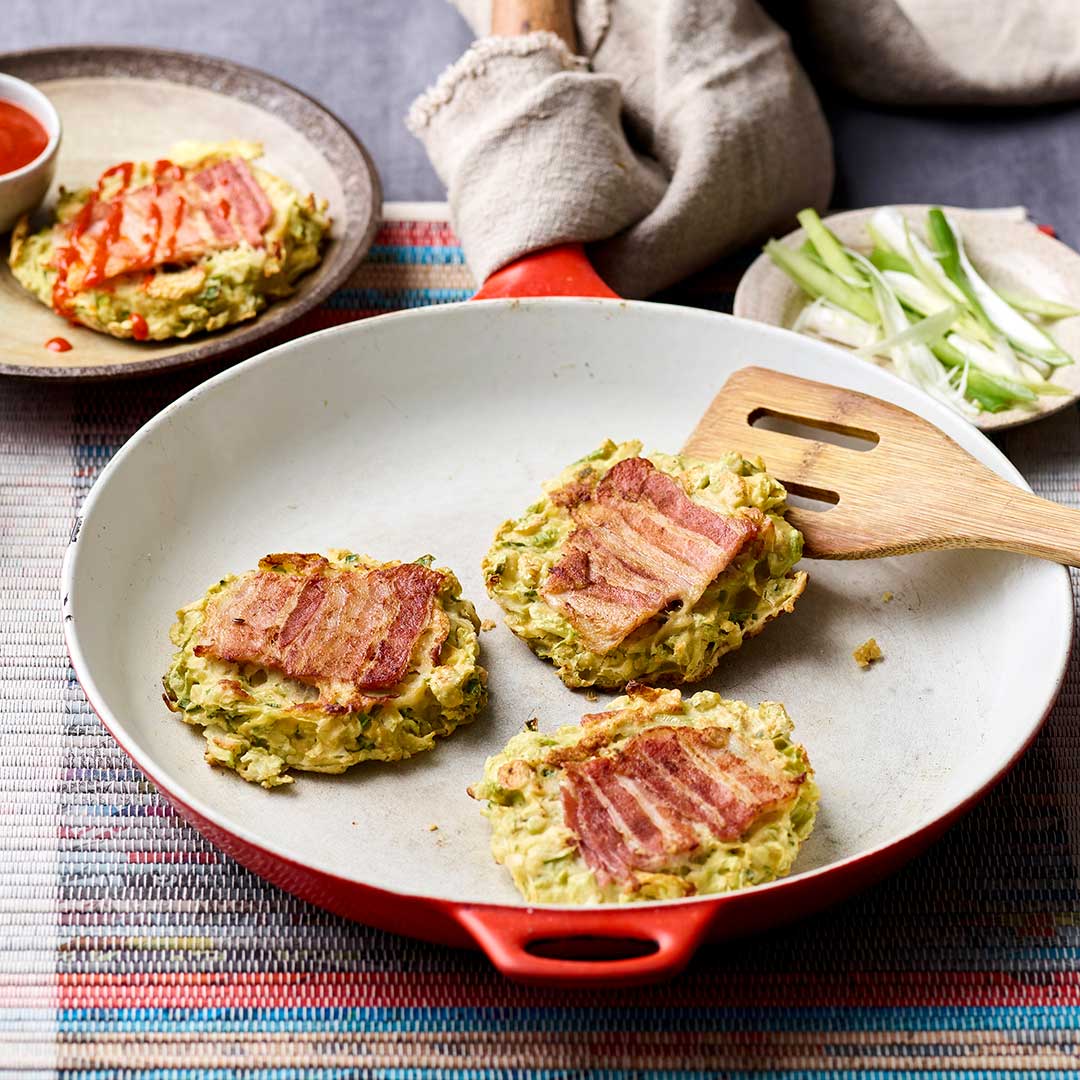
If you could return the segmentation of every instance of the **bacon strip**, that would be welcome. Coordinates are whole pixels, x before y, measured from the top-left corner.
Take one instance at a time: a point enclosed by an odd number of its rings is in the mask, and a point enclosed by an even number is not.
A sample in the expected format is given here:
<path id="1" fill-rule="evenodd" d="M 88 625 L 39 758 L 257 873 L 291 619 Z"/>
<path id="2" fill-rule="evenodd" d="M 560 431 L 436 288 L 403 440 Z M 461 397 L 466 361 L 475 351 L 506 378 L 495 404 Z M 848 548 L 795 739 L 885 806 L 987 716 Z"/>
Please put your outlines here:
<path id="1" fill-rule="evenodd" d="M 658 470 L 646 459 L 638 457 L 620 461 L 607 472 L 590 494 L 577 483 L 561 497 L 558 491 L 551 497 L 561 505 L 568 505 L 576 527 L 540 590 L 545 600 L 566 617 L 589 650 L 605 654 L 676 599 L 691 607 L 711 583 L 766 526 L 764 515 L 754 508 L 736 516 L 725 517 L 691 500 L 676 481 Z"/>
<path id="2" fill-rule="evenodd" d="M 122 274 L 150 270 L 165 263 L 189 263 L 211 251 L 232 247 L 244 240 L 256 248 L 263 245 L 262 233 L 272 218 L 272 207 L 244 159 L 232 157 L 186 177 L 146 184 L 103 201 L 94 195 L 77 219 L 66 227 L 67 262 L 75 262 L 66 270 L 70 292 L 97 285 Z"/>
<path id="3" fill-rule="evenodd" d="M 574 834 L 583 857 L 603 885 L 613 881 L 632 886 L 636 884 L 635 871 L 661 871 L 709 841 L 736 841 L 763 813 L 795 798 L 802 779 L 789 777 L 778 764 L 750 751 L 739 757 L 728 744 L 729 733 L 723 728 L 704 729 L 659 726 L 634 737 L 613 755 L 600 755 L 567 766 L 560 791 L 565 823 Z"/>
<path id="4" fill-rule="evenodd" d="M 371 570 L 337 570 L 320 557 L 300 556 L 298 572 L 279 572 L 265 567 L 239 577 L 208 606 L 195 653 L 231 662 L 261 664 L 304 682 L 345 681 L 362 690 L 384 690 L 397 684 L 405 676 L 414 647 L 436 615 L 434 601 L 444 576 L 417 563 Z M 431 655 L 437 656 L 449 632 L 449 621 L 435 618 L 436 640 Z"/>

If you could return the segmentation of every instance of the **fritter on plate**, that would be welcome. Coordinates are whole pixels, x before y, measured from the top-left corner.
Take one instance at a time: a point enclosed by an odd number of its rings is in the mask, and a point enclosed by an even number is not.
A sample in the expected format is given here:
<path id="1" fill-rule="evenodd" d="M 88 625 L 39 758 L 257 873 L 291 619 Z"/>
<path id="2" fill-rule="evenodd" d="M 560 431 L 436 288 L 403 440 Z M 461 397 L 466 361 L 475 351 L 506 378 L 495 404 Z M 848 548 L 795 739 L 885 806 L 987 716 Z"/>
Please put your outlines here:
<path id="1" fill-rule="evenodd" d="M 167 161 L 122 163 L 105 171 L 94 188 L 60 192 L 55 223 L 31 235 L 28 217 L 13 232 L 9 261 L 14 277 L 37 298 L 66 319 L 119 338 L 156 341 L 216 330 L 256 316 L 267 304 L 294 291 L 299 277 L 320 263 L 320 249 L 330 227 L 325 204 L 251 163 L 263 153 L 258 143 L 234 142 L 221 144 L 181 143 Z"/>

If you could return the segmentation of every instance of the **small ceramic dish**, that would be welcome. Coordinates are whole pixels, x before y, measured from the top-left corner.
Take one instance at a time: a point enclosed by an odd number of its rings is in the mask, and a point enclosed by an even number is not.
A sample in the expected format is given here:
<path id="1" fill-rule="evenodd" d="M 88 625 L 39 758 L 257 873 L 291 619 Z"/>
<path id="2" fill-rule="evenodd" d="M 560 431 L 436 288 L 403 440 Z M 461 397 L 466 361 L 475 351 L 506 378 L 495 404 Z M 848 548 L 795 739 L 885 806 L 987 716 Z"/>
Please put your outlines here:
<path id="1" fill-rule="evenodd" d="M 970 258 L 991 286 L 1080 306 L 1080 255 L 1024 218 L 1018 220 L 1011 212 L 985 211 L 944 207 L 961 227 Z M 738 284 L 733 307 L 734 315 L 790 329 L 810 299 L 764 253 L 755 260 Z M 1080 317 L 1070 317 L 1047 324 L 1052 337 L 1077 361 L 1056 371 L 1052 380 L 1068 390 L 1068 395 L 1041 397 L 1035 409 L 1015 408 L 996 413 L 982 413 L 972 422 L 982 430 L 1000 430 L 1036 420 L 1072 405 L 1080 396 Z M 866 224 L 878 208 L 867 208 L 835 214 L 826 219 L 827 226 L 847 245 L 868 254 L 871 246 Z M 928 205 L 905 205 L 897 207 L 924 239 Z M 807 237 L 801 228 L 784 237 L 781 243 L 798 248 Z M 832 370 L 827 364 L 812 376 L 832 383 Z M 892 370 L 888 360 L 867 361 Z"/>
<path id="2" fill-rule="evenodd" d="M 35 209 L 43 200 L 52 182 L 61 138 L 61 126 L 60 117 L 48 97 L 30 83 L 10 75 L 0 73 L 0 100 L 10 102 L 27 112 L 42 125 L 48 137 L 47 145 L 39 155 L 21 168 L 0 175 L 0 235 L 10 230 L 22 215 Z"/>

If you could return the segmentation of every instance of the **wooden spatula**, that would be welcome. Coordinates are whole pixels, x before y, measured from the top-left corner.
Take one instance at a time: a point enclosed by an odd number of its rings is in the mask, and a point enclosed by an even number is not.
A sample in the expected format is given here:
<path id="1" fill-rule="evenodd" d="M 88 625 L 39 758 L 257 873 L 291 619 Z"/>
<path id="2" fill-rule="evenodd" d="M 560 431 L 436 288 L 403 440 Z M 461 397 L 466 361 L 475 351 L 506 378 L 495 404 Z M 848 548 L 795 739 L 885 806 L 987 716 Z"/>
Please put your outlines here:
<path id="1" fill-rule="evenodd" d="M 1080 567 L 1080 512 L 1032 495 L 997 476 L 929 422 L 901 408 L 860 393 L 756 367 L 747 367 L 732 374 L 684 446 L 685 454 L 706 459 L 728 449 L 762 457 L 769 472 L 794 493 L 836 505 L 821 511 L 792 507 L 787 517 L 804 534 L 806 557 L 854 560 L 946 548 L 1000 549 Z M 765 418 L 773 418 L 775 426 L 796 425 L 839 433 L 874 445 L 862 450 L 753 425 Z"/>

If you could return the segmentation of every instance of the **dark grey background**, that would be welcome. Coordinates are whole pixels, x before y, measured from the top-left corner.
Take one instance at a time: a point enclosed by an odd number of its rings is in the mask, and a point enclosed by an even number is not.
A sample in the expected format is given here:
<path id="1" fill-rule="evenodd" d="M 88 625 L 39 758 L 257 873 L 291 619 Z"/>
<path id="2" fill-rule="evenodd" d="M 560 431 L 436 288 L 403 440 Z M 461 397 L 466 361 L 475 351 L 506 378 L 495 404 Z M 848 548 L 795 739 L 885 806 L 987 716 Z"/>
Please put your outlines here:
<path id="1" fill-rule="evenodd" d="M 439 199 L 445 195 L 421 148 L 403 126 L 408 104 L 469 44 L 470 32 L 447 0 L 192 0 L 182 4 L 151 0 L 0 0 L 0 50 L 73 43 L 133 43 L 198 51 L 228 57 L 278 75 L 321 100 L 355 129 L 374 155 L 388 199 Z M 834 130 L 838 171 L 835 205 L 849 206 L 908 201 L 935 201 L 972 206 L 1026 204 L 1038 220 L 1053 223 L 1067 242 L 1080 244 L 1080 106 L 1026 110 L 904 113 L 833 98 L 826 89 L 826 105 Z"/>

